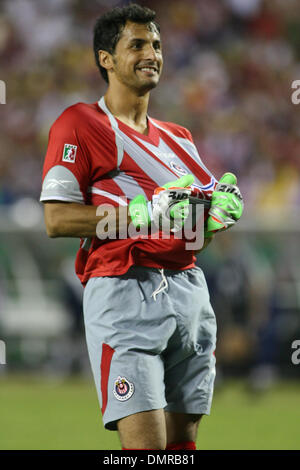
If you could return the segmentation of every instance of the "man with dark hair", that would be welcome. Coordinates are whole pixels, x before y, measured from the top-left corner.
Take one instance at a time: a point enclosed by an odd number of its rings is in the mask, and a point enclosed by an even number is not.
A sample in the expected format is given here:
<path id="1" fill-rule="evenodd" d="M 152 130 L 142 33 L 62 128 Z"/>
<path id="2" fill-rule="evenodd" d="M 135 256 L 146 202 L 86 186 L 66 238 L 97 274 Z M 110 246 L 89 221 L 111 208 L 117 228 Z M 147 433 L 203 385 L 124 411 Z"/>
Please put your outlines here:
<path id="1" fill-rule="evenodd" d="M 154 11 L 136 4 L 132 4 L 128 7 L 122 8 L 116 8 L 101 16 L 96 22 L 94 29 L 94 51 L 96 63 L 104 80 L 108 83 L 108 76 L 106 68 L 102 67 L 99 58 L 99 50 L 104 50 L 113 55 L 114 54 L 116 45 L 121 35 L 127 21 L 134 23 L 147 25 L 156 29 L 159 34 L 160 30 L 160 26 L 154 20 L 156 15 Z"/>
<path id="2" fill-rule="evenodd" d="M 159 27 L 155 21 L 155 13 L 147 8 L 132 4 L 126 7 L 113 9 L 97 20 L 94 33 L 94 48 L 97 65 L 109 86 L 105 95 L 95 104 L 78 103 L 65 110 L 52 126 L 44 167 L 41 199 L 45 204 L 45 219 L 49 237 L 80 237 L 81 241 L 76 261 L 76 273 L 85 287 L 83 303 L 87 343 L 105 428 L 118 431 L 123 449 L 194 449 L 198 425 L 202 415 L 210 412 L 215 372 L 216 325 L 203 272 L 195 263 L 195 250 L 187 248 L 185 236 L 177 236 L 187 222 L 190 212 L 190 202 L 196 194 L 211 205 L 205 212 L 205 247 L 216 232 L 231 227 L 242 214 L 241 198 L 234 175 L 228 173 L 219 184 L 205 166 L 199 156 L 189 131 L 181 126 L 152 119 L 147 114 L 150 92 L 158 84 L 163 64 Z M 137 230 L 132 237 L 132 227 Z"/>

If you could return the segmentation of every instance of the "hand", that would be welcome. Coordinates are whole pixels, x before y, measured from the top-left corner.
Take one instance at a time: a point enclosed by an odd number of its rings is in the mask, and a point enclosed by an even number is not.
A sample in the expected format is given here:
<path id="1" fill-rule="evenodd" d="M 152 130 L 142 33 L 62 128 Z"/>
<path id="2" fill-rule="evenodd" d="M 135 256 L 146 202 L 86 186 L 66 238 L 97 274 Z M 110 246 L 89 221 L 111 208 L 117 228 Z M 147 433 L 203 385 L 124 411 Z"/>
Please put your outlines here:
<path id="1" fill-rule="evenodd" d="M 152 209 L 153 219 L 157 227 L 158 227 L 166 231 L 178 232 L 184 224 L 189 214 L 189 197 L 191 193 L 190 185 L 194 182 L 194 175 L 188 174 L 172 182 L 166 184 L 162 187 L 156 188 L 152 200 Z"/>
<path id="2" fill-rule="evenodd" d="M 137 196 L 129 203 L 129 212 L 133 222 L 137 228 L 150 225 L 153 220 L 158 228 L 169 228 L 174 232 L 180 230 L 189 214 L 189 196 L 192 191 L 188 188 L 194 181 L 193 175 L 186 175 L 174 181 L 165 184 L 161 187 L 156 188 L 151 202 L 146 200 L 142 194 Z"/>
<path id="3" fill-rule="evenodd" d="M 212 195 L 211 205 L 208 218 L 205 225 L 205 238 L 209 238 L 215 233 L 219 231 L 223 231 L 234 225 L 241 216 L 243 212 L 243 199 L 237 184 L 237 179 L 235 175 L 231 173 L 225 173 L 222 177 L 217 185 L 215 190 Z"/>

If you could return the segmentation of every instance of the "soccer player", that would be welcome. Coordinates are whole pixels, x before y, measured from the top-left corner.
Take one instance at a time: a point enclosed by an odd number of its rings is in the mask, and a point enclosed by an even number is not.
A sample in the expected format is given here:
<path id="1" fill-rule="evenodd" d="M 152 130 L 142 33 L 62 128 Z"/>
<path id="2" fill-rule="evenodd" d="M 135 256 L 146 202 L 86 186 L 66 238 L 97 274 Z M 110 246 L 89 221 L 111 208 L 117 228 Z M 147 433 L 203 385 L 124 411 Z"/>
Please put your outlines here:
<path id="1" fill-rule="evenodd" d="M 185 225 L 188 216 L 192 191 L 198 190 L 211 204 L 205 223 L 205 248 L 216 232 L 231 227 L 240 216 L 243 208 L 234 175 L 224 176 L 220 186 L 202 162 L 188 130 L 176 124 L 163 122 L 150 118 L 147 113 L 150 91 L 157 86 L 162 72 L 163 60 L 159 25 L 155 21 L 155 13 L 150 9 L 132 4 L 125 7 L 112 9 L 97 20 L 94 31 L 94 52 L 101 75 L 108 84 L 106 95 L 94 104 L 78 103 L 68 108 L 60 115 L 51 128 L 44 167 L 41 199 L 44 203 L 47 232 L 50 237 L 77 237 L 81 239 L 76 261 L 76 272 L 84 287 L 83 307 L 88 350 L 102 413 L 105 428 L 118 431 L 123 449 L 195 449 L 198 425 L 202 415 L 210 413 L 215 373 L 216 322 L 203 272 L 195 263 L 194 250 L 187 250 L 185 238 L 176 237 L 176 232 Z M 170 221 L 169 238 L 155 237 L 149 229 L 154 221 L 159 234 L 162 221 Z M 129 236 L 130 225 L 143 231 L 138 236 Z M 113 226 L 117 227 L 116 236 L 111 236 Z"/>

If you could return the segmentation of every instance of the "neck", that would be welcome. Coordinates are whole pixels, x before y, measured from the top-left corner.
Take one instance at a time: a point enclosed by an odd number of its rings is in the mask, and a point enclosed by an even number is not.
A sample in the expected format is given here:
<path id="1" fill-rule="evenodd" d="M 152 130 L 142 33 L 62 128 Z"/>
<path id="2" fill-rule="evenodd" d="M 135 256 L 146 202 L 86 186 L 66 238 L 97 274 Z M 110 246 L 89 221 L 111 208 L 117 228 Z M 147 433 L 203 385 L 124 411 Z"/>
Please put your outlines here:
<path id="1" fill-rule="evenodd" d="M 110 112 L 121 121 L 134 128 L 139 128 L 142 132 L 147 130 L 147 112 L 150 93 L 148 92 L 141 96 L 137 95 L 134 91 L 129 89 L 126 87 L 119 84 L 117 89 L 111 86 L 109 86 L 105 96 L 105 102 Z"/>

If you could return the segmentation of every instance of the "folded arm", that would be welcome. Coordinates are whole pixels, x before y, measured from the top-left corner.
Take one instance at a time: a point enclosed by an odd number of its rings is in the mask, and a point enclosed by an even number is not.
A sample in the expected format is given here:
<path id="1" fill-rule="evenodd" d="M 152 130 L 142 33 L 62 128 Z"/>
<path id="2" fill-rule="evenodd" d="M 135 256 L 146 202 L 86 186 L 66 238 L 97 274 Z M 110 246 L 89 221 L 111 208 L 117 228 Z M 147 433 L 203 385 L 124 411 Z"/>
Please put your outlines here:
<path id="1" fill-rule="evenodd" d="M 66 203 L 54 201 L 47 201 L 44 205 L 44 213 L 46 228 L 48 236 L 52 238 L 61 237 L 75 237 L 82 238 L 93 237 L 97 235 L 96 231 L 98 222 L 106 216 L 108 223 L 110 219 L 112 223 L 107 226 L 113 225 L 120 229 L 125 229 L 131 221 L 127 206 L 108 207 L 106 213 L 97 217 L 97 206 L 85 205 L 77 203 Z"/>

